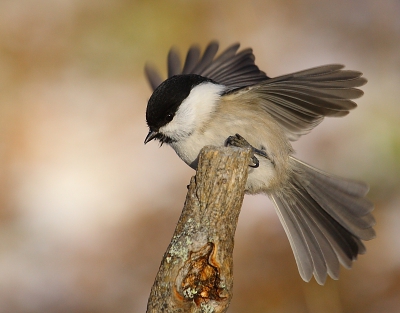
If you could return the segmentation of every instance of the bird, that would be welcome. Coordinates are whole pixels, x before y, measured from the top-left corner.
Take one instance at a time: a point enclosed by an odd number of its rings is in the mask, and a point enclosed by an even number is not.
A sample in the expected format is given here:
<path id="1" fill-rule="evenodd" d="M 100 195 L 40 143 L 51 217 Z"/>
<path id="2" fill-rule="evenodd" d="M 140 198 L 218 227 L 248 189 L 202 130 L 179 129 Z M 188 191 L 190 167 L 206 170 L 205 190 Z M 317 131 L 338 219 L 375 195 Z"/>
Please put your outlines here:
<path id="1" fill-rule="evenodd" d="M 271 78 L 255 64 L 255 57 L 251 48 L 240 49 L 240 43 L 233 44 L 218 54 L 219 46 L 218 41 L 210 41 L 202 54 L 199 45 L 190 46 L 182 66 L 179 50 L 171 47 L 167 59 L 168 78 L 164 80 L 155 67 L 145 64 L 145 74 L 153 91 L 148 101 L 146 111 L 146 120 L 149 131 L 144 141 L 145 145 L 152 140 L 171 146 L 182 160 L 193 169 L 197 169 L 199 152 L 205 145 L 247 147 L 252 149 L 253 156 L 249 163 L 248 176 L 245 189 L 246 194 L 266 194 L 273 203 L 280 221 L 289 240 L 301 278 L 308 283 L 314 277 L 318 284 L 323 285 L 329 275 L 334 280 L 339 279 L 340 264 L 349 269 L 359 255 L 367 252 L 363 242 L 375 238 L 375 220 L 372 214 L 374 204 L 365 197 L 370 188 L 365 183 L 337 176 L 318 169 L 296 158 L 291 143 L 309 132 L 322 122 L 325 117 L 343 117 L 357 106 L 353 100 L 362 96 L 364 91 L 357 89 L 368 82 L 360 71 L 345 70 L 342 64 L 329 64 Z"/>

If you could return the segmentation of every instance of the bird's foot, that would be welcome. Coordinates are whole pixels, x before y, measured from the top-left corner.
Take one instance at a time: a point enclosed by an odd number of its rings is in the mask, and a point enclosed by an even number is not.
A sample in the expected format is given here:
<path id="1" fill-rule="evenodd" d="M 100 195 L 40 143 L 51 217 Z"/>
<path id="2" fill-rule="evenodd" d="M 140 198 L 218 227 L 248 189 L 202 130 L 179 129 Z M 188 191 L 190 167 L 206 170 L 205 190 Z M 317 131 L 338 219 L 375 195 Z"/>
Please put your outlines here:
<path id="1" fill-rule="evenodd" d="M 233 146 L 241 148 L 251 148 L 253 153 L 252 157 L 251 158 L 252 163 L 248 166 L 255 168 L 259 167 L 259 161 L 255 155 L 256 154 L 265 158 L 270 159 L 265 151 L 255 148 L 249 143 L 240 135 L 238 134 L 233 135 L 235 136 L 230 136 L 226 139 L 225 144 L 225 146 Z"/>

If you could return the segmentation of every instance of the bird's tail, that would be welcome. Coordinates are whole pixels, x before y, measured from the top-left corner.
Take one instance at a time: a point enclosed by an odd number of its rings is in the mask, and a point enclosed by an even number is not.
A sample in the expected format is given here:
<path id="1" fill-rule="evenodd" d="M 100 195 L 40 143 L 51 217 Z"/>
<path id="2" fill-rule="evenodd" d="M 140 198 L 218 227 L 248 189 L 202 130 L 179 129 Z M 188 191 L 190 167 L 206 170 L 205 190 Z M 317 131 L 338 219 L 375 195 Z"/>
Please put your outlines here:
<path id="1" fill-rule="evenodd" d="M 361 240 L 369 240 L 375 238 L 375 232 L 373 228 L 375 221 L 371 213 L 374 205 L 364 197 L 368 191 L 368 186 L 362 183 L 344 179 L 328 174 L 292 157 L 296 169 L 290 179 L 290 187 L 283 192 L 281 191 L 270 194 L 293 250 L 300 274 L 305 281 L 309 281 L 313 274 L 319 284 L 324 284 L 328 273 L 334 279 L 338 279 L 340 263 L 347 268 L 351 267 L 352 261 L 356 259 L 358 254 L 363 254 L 366 250 Z"/>

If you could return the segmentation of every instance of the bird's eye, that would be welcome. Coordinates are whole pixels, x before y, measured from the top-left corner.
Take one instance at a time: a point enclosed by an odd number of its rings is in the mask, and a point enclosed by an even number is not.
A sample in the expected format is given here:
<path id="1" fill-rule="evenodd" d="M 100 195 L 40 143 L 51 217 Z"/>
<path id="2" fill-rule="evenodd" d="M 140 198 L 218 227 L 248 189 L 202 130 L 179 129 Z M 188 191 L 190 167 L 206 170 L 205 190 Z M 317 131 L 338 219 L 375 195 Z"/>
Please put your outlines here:
<path id="1" fill-rule="evenodd" d="M 167 122 L 169 122 L 173 120 L 174 116 L 175 115 L 171 113 L 167 115 L 166 116 L 165 118 Z"/>

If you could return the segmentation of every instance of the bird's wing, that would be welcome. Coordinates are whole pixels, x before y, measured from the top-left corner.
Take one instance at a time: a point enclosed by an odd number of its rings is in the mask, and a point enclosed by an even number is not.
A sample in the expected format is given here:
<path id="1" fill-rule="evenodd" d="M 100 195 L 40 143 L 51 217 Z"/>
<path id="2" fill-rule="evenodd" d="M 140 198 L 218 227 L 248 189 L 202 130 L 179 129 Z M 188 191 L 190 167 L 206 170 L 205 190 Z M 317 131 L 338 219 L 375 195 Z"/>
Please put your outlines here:
<path id="1" fill-rule="evenodd" d="M 345 116 L 358 105 L 351 100 L 363 96 L 363 91 L 356 88 L 364 85 L 367 81 L 360 72 L 348 70 L 343 70 L 344 65 L 332 64 L 313 68 L 306 70 L 265 80 L 247 88 L 247 93 L 244 88 L 227 92 L 232 94 L 236 93 L 244 96 L 248 93 L 247 97 L 260 99 L 259 103 L 265 111 L 271 115 L 283 128 L 289 140 L 297 140 L 300 136 L 308 133 L 323 120 L 324 116 L 335 117 Z"/>
<path id="2" fill-rule="evenodd" d="M 367 81 L 359 71 L 343 70 L 344 66 L 336 64 L 321 66 L 274 78 L 270 78 L 255 65 L 255 56 L 250 48 L 237 52 L 240 45 L 236 44 L 230 46 L 217 57 L 219 44 L 213 40 L 206 48 L 202 56 L 198 46 L 192 46 L 187 53 L 183 67 L 177 50 L 172 48 L 168 55 L 168 77 L 181 74 L 197 74 L 211 79 L 220 84 L 227 86 L 227 93 L 233 93 L 237 92 L 243 96 L 244 86 L 259 99 L 263 109 L 271 115 L 283 128 L 289 140 L 295 141 L 301 136 L 308 133 L 321 122 L 325 116 L 337 117 L 346 115 L 357 106 L 352 100 L 361 96 L 363 92 L 355 87 L 363 86 Z M 145 73 L 154 91 L 163 81 L 157 70 L 153 67 L 146 65 Z"/>
<path id="3" fill-rule="evenodd" d="M 216 57 L 219 46 L 218 42 L 212 41 L 206 48 L 202 56 L 198 46 L 192 46 L 187 53 L 183 68 L 178 51 L 173 48 L 169 51 L 167 64 L 168 66 L 168 78 L 174 75 L 185 74 L 197 74 L 211 79 L 218 83 L 226 86 L 230 89 L 252 85 L 268 78 L 264 72 L 260 71 L 258 67 L 254 64 L 255 58 L 252 49 L 248 48 L 237 52 L 241 44 L 233 44 Z M 161 84 L 163 80 L 155 68 L 147 64 L 145 68 L 145 72 L 148 80 L 151 86 L 154 90 Z"/>

